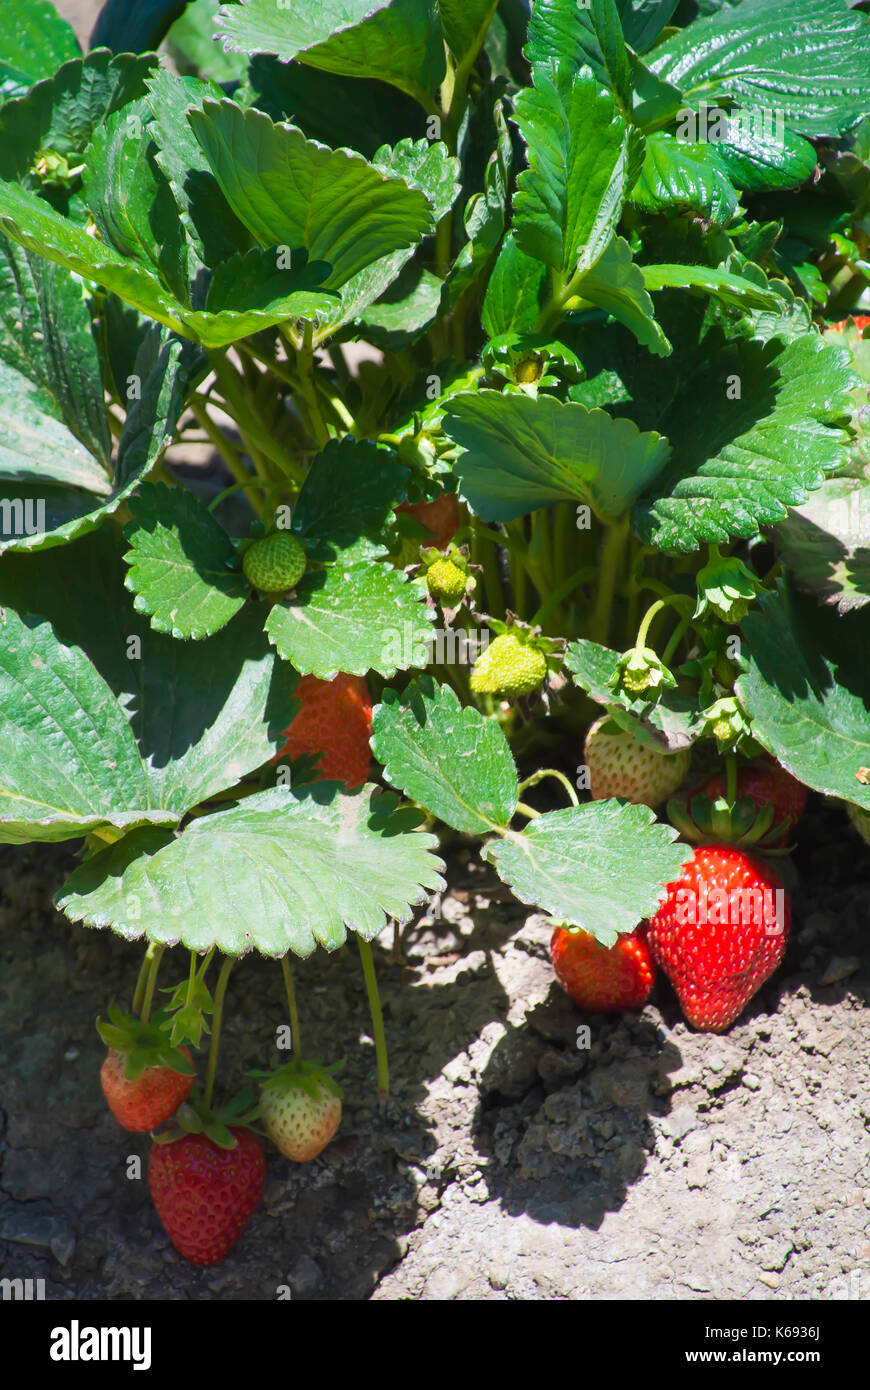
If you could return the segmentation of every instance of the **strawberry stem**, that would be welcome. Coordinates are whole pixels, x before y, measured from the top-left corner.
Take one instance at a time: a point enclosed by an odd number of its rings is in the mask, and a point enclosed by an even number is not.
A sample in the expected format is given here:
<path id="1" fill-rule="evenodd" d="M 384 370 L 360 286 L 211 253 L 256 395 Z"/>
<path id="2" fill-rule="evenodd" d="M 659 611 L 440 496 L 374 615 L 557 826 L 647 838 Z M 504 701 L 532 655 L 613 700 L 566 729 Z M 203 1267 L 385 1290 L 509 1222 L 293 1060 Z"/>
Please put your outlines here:
<path id="1" fill-rule="evenodd" d="M 733 806 L 737 796 L 737 761 L 734 753 L 728 753 L 725 759 L 726 783 L 726 796 L 729 806 Z"/>
<path id="2" fill-rule="evenodd" d="M 376 1052 L 379 1099 L 383 1103 L 389 1095 L 389 1066 L 381 1005 L 371 946 L 359 935 L 358 941 L 370 1011 Z"/>
<path id="3" fill-rule="evenodd" d="M 226 957 L 222 965 L 215 992 L 214 1005 L 204 1098 L 204 1104 L 207 1111 L 211 1108 L 217 1064 L 224 1001 L 228 980 L 235 961 L 233 957 Z"/>
<path id="4" fill-rule="evenodd" d="M 298 1064 L 302 1062 L 301 1041 L 301 1033 L 294 984 L 288 957 L 286 954 L 282 959 L 281 963 L 286 991 L 291 1027 L 291 1039 L 293 1060 Z"/>
<path id="5" fill-rule="evenodd" d="M 559 781 L 565 788 L 573 807 L 579 806 L 579 800 L 573 787 L 568 779 L 560 770 L 545 768 L 537 771 L 520 783 L 518 790 L 520 794 L 547 777 L 551 777 Z"/>
<path id="6" fill-rule="evenodd" d="M 534 819 L 539 817 L 541 813 L 535 809 L 520 801 L 518 801 L 516 805 L 516 811 L 527 817 L 529 819 Z"/>
<path id="7" fill-rule="evenodd" d="M 151 942 L 148 947 L 140 978 L 141 983 L 144 974 L 144 994 L 142 999 L 140 1016 L 143 1024 L 149 1021 L 160 963 L 165 947 L 162 943 Z M 139 995 L 139 983 L 137 983 L 136 997 Z M 134 998 L 134 1012 L 136 1008 L 136 998 Z"/>
<path id="8" fill-rule="evenodd" d="M 608 527 L 601 553 L 598 594 L 589 629 L 591 639 L 601 644 L 607 644 L 611 623 L 611 616 L 617 576 L 623 553 L 629 534 L 629 519 L 624 516 L 615 521 Z"/>

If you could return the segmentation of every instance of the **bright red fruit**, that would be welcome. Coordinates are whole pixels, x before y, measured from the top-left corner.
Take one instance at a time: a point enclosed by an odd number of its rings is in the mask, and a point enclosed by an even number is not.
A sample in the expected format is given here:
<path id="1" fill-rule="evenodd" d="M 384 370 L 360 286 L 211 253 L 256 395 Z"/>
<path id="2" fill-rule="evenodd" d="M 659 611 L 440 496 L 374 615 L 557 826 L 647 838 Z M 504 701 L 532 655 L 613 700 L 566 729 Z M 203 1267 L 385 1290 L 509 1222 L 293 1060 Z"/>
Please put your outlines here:
<path id="1" fill-rule="evenodd" d="M 620 936 L 613 948 L 604 947 L 590 933 L 557 927 L 552 936 L 550 947 L 551 957 L 557 979 L 572 999 L 585 1010 L 592 1012 L 617 1012 L 641 1007 L 649 996 L 656 971 L 647 945 L 645 927 L 641 926 L 633 933 Z"/>
<path id="2" fill-rule="evenodd" d="M 783 834 L 769 844 L 773 847 L 780 847 L 788 843 L 791 827 L 799 821 L 805 810 L 808 792 L 806 787 L 775 762 L 761 762 L 750 766 L 740 768 L 737 773 L 736 786 L 737 797 L 749 797 L 760 813 L 768 804 L 773 806 L 772 828 L 788 820 L 789 824 Z M 726 796 L 726 778 L 723 772 L 717 775 L 696 793 L 714 799 Z"/>
<path id="3" fill-rule="evenodd" d="M 870 315 L 852 315 L 851 318 L 859 332 L 862 332 L 870 322 Z M 845 319 L 834 324 L 827 326 L 834 331 L 843 333 L 848 324 L 849 319 Z"/>
<path id="4" fill-rule="evenodd" d="M 408 513 L 433 533 L 433 539 L 427 543 L 444 551 L 459 527 L 460 513 L 457 495 L 451 492 L 445 492 L 433 500 L 413 503 L 403 502 L 395 510 Z"/>
<path id="5" fill-rule="evenodd" d="M 101 1084 L 110 1109 L 120 1124 L 129 1131 L 144 1132 L 155 1128 L 171 1117 L 190 1094 L 194 1083 L 194 1075 L 185 1075 L 165 1066 L 147 1067 L 136 1080 L 129 1080 L 125 1074 L 128 1058 L 127 1053 L 110 1048 L 100 1070 Z M 191 1061 L 190 1049 L 184 1047 L 179 1050 Z"/>
<path id="6" fill-rule="evenodd" d="M 287 741 L 272 761 L 277 762 L 282 758 L 294 759 L 306 754 L 322 754 L 316 780 L 337 780 L 349 787 L 359 786 L 367 780 L 370 768 L 369 740 L 371 735 L 372 707 L 370 694 L 363 678 L 342 673 L 330 681 L 322 681 L 310 675 L 301 677 L 295 693 L 302 705 L 291 725 L 284 731 Z"/>
<path id="7" fill-rule="evenodd" d="M 649 923 L 648 940 L 654 959 L 672 981 L 687 1021 L 701 1031 L 721 1032 L 731 1024 L 782 960 L 790 922 L 790 901 L 779 876 L 765 863 L 735 846 L 711 845 L 697 847 L 678 880 L 668 885 L 666 899 Z"/>
<path id="8" fill-rule="evenodd" d="M 231 1127 L 230 1131 L 237 1141 L 235 1149 L 223 1148 L 203 1133 L 191 1133 L 165 1144 L 153 1143 L 149 1159 L 149 1185 L 157 1215 L 175 1247 L 183 1257 L 197 1265 L 208 1266 L 218 1263 L 235 1244 L 260 1200 L 265 1176 L 265 1163 L 262 1148 L 256 1136 L 247 1128 Z"/>

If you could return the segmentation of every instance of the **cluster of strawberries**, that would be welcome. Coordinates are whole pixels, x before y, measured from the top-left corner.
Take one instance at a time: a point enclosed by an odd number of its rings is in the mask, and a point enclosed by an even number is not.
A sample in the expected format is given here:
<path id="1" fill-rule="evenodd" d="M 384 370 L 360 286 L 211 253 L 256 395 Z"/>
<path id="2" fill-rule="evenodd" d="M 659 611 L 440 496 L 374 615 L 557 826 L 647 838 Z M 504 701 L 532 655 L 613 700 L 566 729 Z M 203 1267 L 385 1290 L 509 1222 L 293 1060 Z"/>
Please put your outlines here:
<path id="1" fill-rule="evenodd" d="M 551 940 L 551 955 L 558 980 L 576 1002 L 589 1011 L 610 1012 L 641 1007 L 651 992 L 658 966 L 672 982 L 686 1019 L 700 1031 L 721 1032 L 733 1022 L 782 960 L 790 923 L 790 900 L 779 875 L 762 856 L 725 837 L 695 846 L 678 879 L 668 885 L 657 914 L 608 949 L 586 932 L 557 928 Z M 593 798 L 620 797 L 655 808 L 675 791 L 688 773 L 688 754 L 658 753 L 601 719 L 588 732 L 585 751 Z M 766 848 L 782 849 L 805 808 L 807 789 L 772 760 L 763 760 L 738 769 L 733 804 L 752 806 L 759 827 L 774 827 L 762 838 Z M 710 807 L 727 809 L 725 777 L 720 774 L 691 791 L 686 799 L 689 831 L 695 806 L 698 824 L 703 826 Z"/>

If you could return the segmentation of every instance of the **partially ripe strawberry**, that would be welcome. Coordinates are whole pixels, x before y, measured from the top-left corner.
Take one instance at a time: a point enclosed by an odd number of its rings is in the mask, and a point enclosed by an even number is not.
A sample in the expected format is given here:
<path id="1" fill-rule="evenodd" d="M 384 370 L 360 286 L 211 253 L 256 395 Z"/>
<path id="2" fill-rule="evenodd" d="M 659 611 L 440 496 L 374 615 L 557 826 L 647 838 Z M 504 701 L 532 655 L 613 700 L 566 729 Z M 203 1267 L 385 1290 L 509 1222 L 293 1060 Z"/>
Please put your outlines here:
<path id="1" fill-rule="evenodd" d="M 790 903 L 780 877 L 765 863 L 736 846 L 710 845 L 698 847 L 677 880 L 667 886 L 665 900 L 649 924 L 648 940 L 654 959 L 671 980 L 687 1021 L 701 1031 L 721 1032 L 733 1022 L 782 960 L 790 923 Z"/>
<path id="2" fill-rule="evenodd" d="M 130 1132 L 145 1132 L 157 1127 L 170 1118 L 191 1093 L 195 1078 L 193 1073 L 183 1074 L 166 1066 L 149 1066 L 134 1080 L 127 1079 L 126 1072 L 129 1054 L 110 1048 L 100 1070 L 102 1088 L 111 1111 L 120 1124 Z M 178 1049 L 192 1066 L 191 1051 L 186 1047 Z"/>
<path id="3" fill-rule="evenodd" d="M 827 326 L 832 331 L 843 333 L 851 320 L 855 325 L 860 333 L 870 324 L 870 315 L 852 315 L 846 319 Z"/>
<path id="4" fill-rule="evenodd" d="M 260 1097 L 259 1116 L 266 1133 L 285 1156 L 296 1162 L 307 1162 L 316 1157 L 329 1143 L 339 1127 L 342 1113 L 342 1092 L 328 1070 L 312 1060 L 299 1063 L 292 1062 L 270 1074 L 254 1073 L 258 1077 L 265 1078 Z"/>
<path id="5" fill-rule="evenodd" d="M 224 1258 L 239 1237 L 260 1200 L 265 1176 L 265 1163 L 261 1144 L 249 1128 L 231 1126 L 229 1132 L 236 1141 L 236 1148 L 225 1148 L 202 1132 L 191 1133 L 166 1143 L 153 1143 L 149 1158 L 149 1186 L 157 1215 L 175 1247 L 184 1258 L 199 1266 L 211 1266 Z"/>
<path id="6" fill-rule="evenodd" d="M 556 978 L 572 999 L 582 1008 L 591 1012 L 615 1012 L 643 1007 L 653 985 L 655 970 L 646 941 L 646 929 L 643 925 L 631 933 L 620 936 L 614 946 L 607 948 L 600 943 L 589 933 L 556 927 L 549 947 Z"/>
<path id="7" fill-rule="evenodd" d="M 287 531 L 279 531 L 254 541 L 244 552 L 242 563 L 244 575 L 253 587 L 264 593 L 278 593 L 294 588 L 305 572 L 307 562 L 305 552 L 299 540 Z"/>
<path id="8" fill-rule="evenodd" d="M 316 780 L 338 780 L 349 788 L 359 786 L 367 780 L 370 768 L 369 742 L 372 722 L 372 702 L 365 680 L 361 677 L 341 673 L 331 681 L 321 681 L 311 675 L 301 677 L 295 693 L 302 705 L 293 721 L 284 731 L 286 743 L 272 761 L 277 762 L 284 758 L 296 759 L 306 754 L 322 754 Z"/>
<path id="9" fill-rule="evenodd" d="M 446 549 L 459 527 L 460 517 L 459 501 L 455 492 L 444 492 L 432 501 L 404 502 L 397 507 L 396 511 L 406 513 L 413 517 L 431 532 L 433 538 L 424 542 L 442 550 Z"/>
<path id="10" fill-rule="evenodd" d="M 590 789 L 593 799 L 624 798 L 636 804 L 645 804 L 655 808 L 679 787 L 690 769 L 690 754 L 687 749 L 672 753 L 660 752 L 643 744 L 618 726 L 605 715 L 593 723 L 587 734 L 584 750 L 585 763 L 589 770 Z"/>

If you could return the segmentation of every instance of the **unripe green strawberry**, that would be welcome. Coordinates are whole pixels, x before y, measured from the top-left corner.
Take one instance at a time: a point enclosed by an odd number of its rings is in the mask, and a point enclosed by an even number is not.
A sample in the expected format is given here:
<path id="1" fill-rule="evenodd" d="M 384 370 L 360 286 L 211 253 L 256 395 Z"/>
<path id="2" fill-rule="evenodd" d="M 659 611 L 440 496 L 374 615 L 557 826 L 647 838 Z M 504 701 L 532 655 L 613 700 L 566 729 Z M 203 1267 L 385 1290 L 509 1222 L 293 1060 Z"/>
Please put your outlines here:
<path id="1" fill-rule="evenodd" d="M 425 547 L 420 551 L 421 571 L 431 597 L 445 608 L 455 608 L 462 602 L 466 594 L 476 586 L 476 580 L 471 576 L 467 550 L 451 543 L 447 551 L 441 551 L 434 547 Z"/>
<path id="2" fill-rule="evenodd" d="M 265 593 L 278 593 L 294 588 L 306 570 L 306 552 L 297 538 L 286 531 L 279 531 L 254 541 L 245 552 L 243 558 L 243 573 L 253 587 Z"/>
<path id="3" fill-rule="evenodd" d="M 870 845 L 870 811 L 853 803 L 847 803 L 846 807 L 849 818 L 853 826 L 861 837 Z"/>
<path id="4" fill-rule="evenodd" d="M 546 654 L 515 632 L 508 631 L 499 635 L 488 645 L 475 662 L 470 678 L 470 687 L 473 693 L 515 697 L 528 694 L 540 688 L 549 673 Z"/>
<path id="5" fill-rule="evenodd" d="M 313 1061 L 298 1063 L 292 1062 L 265 1077 L 259 1104 L 259 1116 L 266 1132 L 281 1152 L 293 1161 L 306 1162 L 316 1157 L 328 1144 L 339 1127 L 342 1111 L 341 1090 L 327 1070 Z M 253 1073 L 261 1078 L 264 1073 Z"/>
<path id="6" fill-rule="evenodd" d="M 609 720 L 608 716 L 602 716 L 590 728 L 586 738 L 584 754 L 589 773 L 591 794 L 595 800 L 613 797 L 625 798 L 636 804 L 645 804 L 654 808 L 676 791 L 689 770 L 690 754 L 686 749 L 671 754 L 660 752 L 641 743 Z"/>

